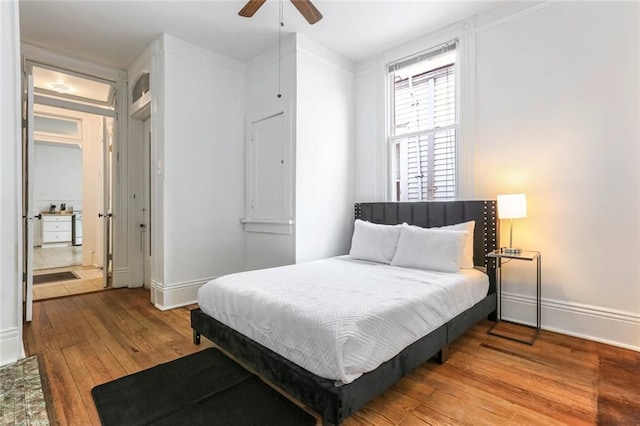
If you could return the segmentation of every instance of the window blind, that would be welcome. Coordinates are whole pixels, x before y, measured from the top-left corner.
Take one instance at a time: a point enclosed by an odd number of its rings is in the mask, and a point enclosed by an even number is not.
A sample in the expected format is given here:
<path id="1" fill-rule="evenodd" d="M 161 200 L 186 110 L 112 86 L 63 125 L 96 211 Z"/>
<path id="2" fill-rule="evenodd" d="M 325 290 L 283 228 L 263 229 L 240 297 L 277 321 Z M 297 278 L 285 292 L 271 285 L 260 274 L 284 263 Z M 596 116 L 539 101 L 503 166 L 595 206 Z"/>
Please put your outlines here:
<path id="1" fill-rule="evenodd" d="M 389 65 L 387 70 L 391 73 L 399 70 L 428 60 L 454 50 L 456 49 L 457 41 L 451 41 L 444 44 L 433 49 L 428 50 L 412 57 L 403 59 Z"/>
<path id="2" fill-rule="evenodd" d="M 437 69 L 415 66 L 409 75 L 391 73 L 393 101 L 392 134 L 389 139 L 392 146 L 394 177 L 395 181 L 393 185 L 394 199 L 401 201 L 442 200 L 453 199 L 456 194 L 456 103 L 455 54 L 437 63 Z M 417 63 L 409 60 L 392 67 L 413 66 Z M 455 43 L 446 46 L 447 51 L 451 51 L 455 47 Z M 443 54 L 438 50 L 437 55 Z"/>

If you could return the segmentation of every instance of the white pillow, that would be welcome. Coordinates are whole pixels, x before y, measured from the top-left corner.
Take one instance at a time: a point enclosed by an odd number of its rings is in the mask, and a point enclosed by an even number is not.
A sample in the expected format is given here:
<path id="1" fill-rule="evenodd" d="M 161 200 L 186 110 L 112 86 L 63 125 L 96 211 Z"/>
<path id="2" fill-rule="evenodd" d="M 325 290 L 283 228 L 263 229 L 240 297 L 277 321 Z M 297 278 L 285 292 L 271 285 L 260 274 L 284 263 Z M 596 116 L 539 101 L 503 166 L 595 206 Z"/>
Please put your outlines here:
<path id="1" fill-rule="evenodd" d="M 436 228 L 422 228 L 404 223 L 402 227 L 396 250 L 390 265 L 410 268 L 446 272 L 458 272 L 460 261 L 468 231 L 445 230 Z"/>
<path id="2" fill-rule="evenodd" d="M 470 269 L 474 268 L 474 262 L 473 258 L 474 254 L 474 235 L 475 221 L 469 221 L 462 223 L 440 227 L 437 229 L 464 231 L 468 232 L 460 262 L 460 268 L 465 269 Z"/>
<path id="3" fill-rule="evenodd" d="M 401 225 L 388 225 L 376 224 L 358 219 L 356 219 L 351 248 L 349 255 L 351 258 L 389 264 L 393 258 L 400 233 Z"/>

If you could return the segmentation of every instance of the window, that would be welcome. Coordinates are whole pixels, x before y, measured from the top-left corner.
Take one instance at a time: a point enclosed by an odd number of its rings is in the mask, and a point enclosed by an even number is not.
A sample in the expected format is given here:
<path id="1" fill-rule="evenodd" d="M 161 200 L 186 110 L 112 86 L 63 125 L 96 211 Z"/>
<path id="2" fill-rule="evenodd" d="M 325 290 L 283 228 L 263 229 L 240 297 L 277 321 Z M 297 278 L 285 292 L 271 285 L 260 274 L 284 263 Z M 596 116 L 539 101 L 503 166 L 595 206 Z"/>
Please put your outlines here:
<path id="1" fill-rule="evenodd" d="M 34 132 L 44 135 L 81 139 L 81 120 L 73 118 L 60 117 L 56 116 L 40 114 L 34 114 Z"/>
<path id="2" fill-rule="evenodd" d="M 455 65 L 456 55 L 455 50 L 456 44 L 452 42 L 431 51 L 389 66 L 391 127 L 388 140 L 391 156 L 392 200 L 399 201 L 450 200 L 455 198 L 457 193 L 456 173 L 457 155 L 456 70 Z"/>
<path id="3" fill-rule="evenodd" d="M 149 91 L 150 83 L 149 78 L 149 74 L 148 72 L 141 75 L 136 82 L 132 91 L 132 101 L 134 103 Z"/>

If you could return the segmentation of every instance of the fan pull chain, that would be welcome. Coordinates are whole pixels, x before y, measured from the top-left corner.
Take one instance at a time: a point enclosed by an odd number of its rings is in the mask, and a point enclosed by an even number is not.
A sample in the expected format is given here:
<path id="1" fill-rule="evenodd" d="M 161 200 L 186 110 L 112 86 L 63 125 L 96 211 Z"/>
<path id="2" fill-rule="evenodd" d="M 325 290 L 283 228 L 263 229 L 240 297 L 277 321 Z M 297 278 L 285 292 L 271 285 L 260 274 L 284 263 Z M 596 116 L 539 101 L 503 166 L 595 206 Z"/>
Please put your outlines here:
<path id="1" fill-rule="evenodd" d="M 283 18 L 283 0 L 279 0 L 279 16 L 278 39 L 278 92 L 277 97 L 280 98 L 282 97 L 281 92 L 281 51 L 282 33 L 282 29 L 284 25 Z"/>

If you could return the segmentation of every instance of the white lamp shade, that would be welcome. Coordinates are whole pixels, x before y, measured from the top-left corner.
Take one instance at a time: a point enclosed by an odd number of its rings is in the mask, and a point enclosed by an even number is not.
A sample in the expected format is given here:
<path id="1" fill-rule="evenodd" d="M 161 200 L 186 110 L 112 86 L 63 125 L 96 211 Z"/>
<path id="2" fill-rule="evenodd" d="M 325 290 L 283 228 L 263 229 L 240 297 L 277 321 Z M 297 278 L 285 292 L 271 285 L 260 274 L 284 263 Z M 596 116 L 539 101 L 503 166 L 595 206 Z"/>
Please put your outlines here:
<path id="1" fill-rule="evenodd" d="M 506 194 L 497 196 L 498 216 L 501 219 L 508 219 L 525 218 L 527 215 L 527 207 L 525 194 Z"/>

